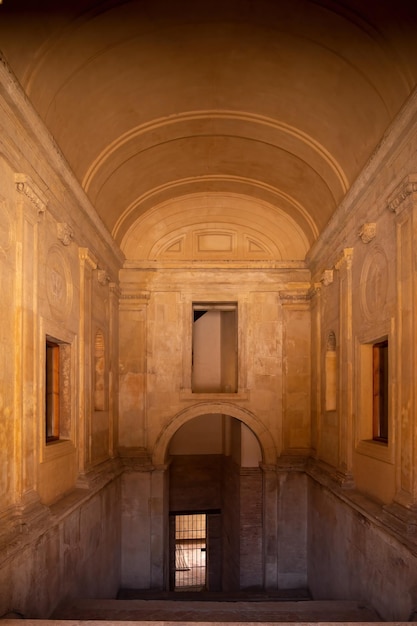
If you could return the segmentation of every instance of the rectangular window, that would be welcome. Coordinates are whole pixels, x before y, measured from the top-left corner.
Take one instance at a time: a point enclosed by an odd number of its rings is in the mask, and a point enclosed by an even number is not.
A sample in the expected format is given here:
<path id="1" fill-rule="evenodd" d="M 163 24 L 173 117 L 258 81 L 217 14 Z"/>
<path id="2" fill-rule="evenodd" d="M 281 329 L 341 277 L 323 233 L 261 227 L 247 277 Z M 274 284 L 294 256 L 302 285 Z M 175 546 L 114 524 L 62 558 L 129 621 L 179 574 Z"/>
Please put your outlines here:
<path id="1" fill-rule="evenodd" d="M 51 340 L 46 340 L 46 363 L 45 384 L 46 396 L 45 400 L 46 418 L 46 441 L 49 442 L 59 439 L 59 425 L 60 403 L 60 369 L 59 365 L 60 361 L 60 348 L 58 344 Z"/>
<path id="2" fill-rule="evenodd" d="M 70 438 L 71 422 L 71 355 L 70 344 L 62 342 L 47 335 L 46 342 L 45 365 L 45 438 L 47 443 Z"/>
<path id="3" fill-rule="evenodd" d="M 213 392 L 218 393 L 235 393 L 237 389 L 237 307 L 235 303 L 204 303 L 193 305 L 192 359 L 192 391 L 199 393 Z"/>
<path id="4" fill-rule="evenodd" d="M 388 443 L 388 409 L 389 405 L 388 394 L 388 341 L 384 340 L 373 345 L 372 350 L 373 374 L 373 440 Z"/>

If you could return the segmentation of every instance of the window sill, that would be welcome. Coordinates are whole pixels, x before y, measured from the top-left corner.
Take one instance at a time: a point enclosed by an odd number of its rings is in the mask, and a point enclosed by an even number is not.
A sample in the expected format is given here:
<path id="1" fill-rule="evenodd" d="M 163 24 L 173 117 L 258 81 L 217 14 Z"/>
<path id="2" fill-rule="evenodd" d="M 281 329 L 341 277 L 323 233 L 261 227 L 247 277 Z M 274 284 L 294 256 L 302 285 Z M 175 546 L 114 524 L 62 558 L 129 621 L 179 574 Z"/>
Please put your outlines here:
<path id="1" fill-rule="evenodd" d="M 42 462 L 46 462 L 71 454 L 75 452 L 75 447 L 72 441 L 66 440 L 60 439 L 62 440 L 57 440 L 46 443 L 43 449 Z"/>
<path id="2" fill-rule="evenodd" d="M 187 389 L 188 390 L 180 390 L 180 400 L 191 401 L 222 401 L 224 402 L 248 400 L 249 398 L 249 394 L 248 390 L 235 392 L 234 393 L 226 392 L 193 392 Z"/>
<path id="3" fill-rule="evenodd" d="M 393 446 L 386 443 L 374 440 L 362 440 L 357 443 L 356 448 L 356 452 L 375 459 L 386 463 L 393 464 L 394 462 Z"/>

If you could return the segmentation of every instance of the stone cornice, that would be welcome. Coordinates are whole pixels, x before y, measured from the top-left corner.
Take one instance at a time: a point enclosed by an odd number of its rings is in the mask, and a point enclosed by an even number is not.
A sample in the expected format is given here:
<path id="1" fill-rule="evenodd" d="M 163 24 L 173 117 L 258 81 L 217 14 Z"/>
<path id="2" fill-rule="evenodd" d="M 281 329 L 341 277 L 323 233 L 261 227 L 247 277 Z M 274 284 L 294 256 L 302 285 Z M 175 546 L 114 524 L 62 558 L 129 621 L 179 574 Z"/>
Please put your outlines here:
<path id="1" fill-rule="evenodd" d="M 48 181 L 48 186 L 55 196 L 54 205 L 60 203 L 60 198 L 65 198 L 65 207 L 67 211 L 69 206 L 77 206 L 79 210 L 81 219 L 76 221 L 81 234 L 85 233 L 99 238 L 98 249 L 101 253 L 112 257 L 113 271 L 118 271 L 125 260 L 125 256 L 113 239 L 95 210 L 89 199 L 84 192 L 51 134 L 27 97 L 0 50 L 0 67 L 1 103 L 6 114 L 10 116 L 13 123 L 17 122 L 29 138 L 29 153 L 31 146 L 36 146 L 37 160 L 36 165 L 40 180 Z M 8 135 L 2 138 L 5 143 L 9 142 L 16 154 L 25 158 L 30 158 L 22 148 L 23 144 L 16 141 L 14 135 Z M 40 195 L 39 199 L 46 205 L 46 198 Z M 15 182 L 28 182 L 24 179 Z M 17 191 L 24 193 L 24 188 Z M 42 214 L 44 209 L 40 206 Z"/>
<path id="2" fill-rule="evenodd" d="M 306 257 L 306 262 L 314 274 L 321 263 L 327 264 L 326 260 L 332 257 L 337 251 L 332 247 L 332 242 L 337 242 L 348 220 L 352 220 L 358 212 L 363 210 L 363 198 L 367 196 L 371 184 L 378 173 L 403 147 L 403 143 L 406 139 L 409 130 L 415 126 L 415 117 L 417 113 L 417 90 L 415 90 L 408 99 L 385 133 L 381 141 L 333 214 L 322 234 L 312 246 Z M 409 177 L 416 182 L 416 177 Z M 395 198 L 390 198 L 388 204 Z"/>
<path id="3" fill-rule="evenodd" d="M 38 216 L 41 217 L 46 210 L 47 206 L 47 200 L 45 196 L 30 178 L 24 174 L 20 173 L 15 173 L 15 179 L 16 189 L 18 193 L 23 194 L 35 207 L 38 213 Z"/>
<path id="4" fill-rule="evenodd" d="M 404 207 L 403 203 L 414 193 L 417 193 L 417 174 L 410 174 L 398 185 L 391 195 L 387 198 L 387 208 L 391 211 L 395 213 L 399 213 Z"/>

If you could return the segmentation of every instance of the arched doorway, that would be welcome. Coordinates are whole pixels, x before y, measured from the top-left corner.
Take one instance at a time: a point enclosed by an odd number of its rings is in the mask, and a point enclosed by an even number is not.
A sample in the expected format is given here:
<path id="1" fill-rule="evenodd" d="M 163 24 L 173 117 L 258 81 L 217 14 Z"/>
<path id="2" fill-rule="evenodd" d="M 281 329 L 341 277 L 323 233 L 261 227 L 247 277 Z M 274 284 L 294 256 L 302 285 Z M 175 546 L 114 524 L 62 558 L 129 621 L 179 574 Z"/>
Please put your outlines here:
<path id="1" fill-rule="evenodd" d="M 200 414 L 182 425 L 171 438 L 168 450 L 170 459 L 169 480 L 169 572 L 170 589 L 177 591 L 235 591 L 243 589 L 263 588 L 263 480 L 261 467 L 262 451 L 258 440 L 253 432 L 243 421 L 222 413 Z"/>

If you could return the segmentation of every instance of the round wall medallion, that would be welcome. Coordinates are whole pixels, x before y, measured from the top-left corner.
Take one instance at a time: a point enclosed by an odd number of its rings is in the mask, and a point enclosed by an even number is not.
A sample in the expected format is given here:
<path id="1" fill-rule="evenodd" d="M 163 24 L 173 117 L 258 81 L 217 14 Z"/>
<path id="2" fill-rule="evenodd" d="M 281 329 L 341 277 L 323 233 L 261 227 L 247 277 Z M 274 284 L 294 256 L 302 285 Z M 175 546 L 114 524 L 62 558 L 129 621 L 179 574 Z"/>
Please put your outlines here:
<path id="1" fill-rule="evenodd" d="M 67 261 L 58 247 L 53 246 L 48 253 L 46 267 L 46 288 L 48 301 L 51 307 L 51 311 L 55 317 L 62 319 L 68 316 L 70 312 L 72 303 L 72 278 L 70 269 Z"/>
<path id="2" fill-rule="evenodd" d="M 361 277 L 361 302 L 364 315 L 371 320 L 383 318 L 385 315 L 385 306 L 387 298 L 388 282 L 388 262 L 384 251 L 378 247 L 374 247 L 367 256 L 363 265 Z"/>

